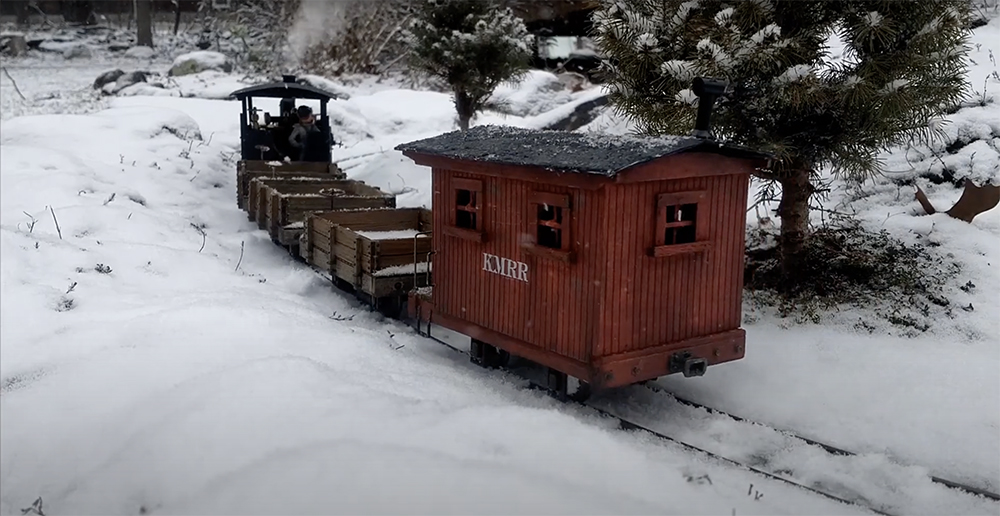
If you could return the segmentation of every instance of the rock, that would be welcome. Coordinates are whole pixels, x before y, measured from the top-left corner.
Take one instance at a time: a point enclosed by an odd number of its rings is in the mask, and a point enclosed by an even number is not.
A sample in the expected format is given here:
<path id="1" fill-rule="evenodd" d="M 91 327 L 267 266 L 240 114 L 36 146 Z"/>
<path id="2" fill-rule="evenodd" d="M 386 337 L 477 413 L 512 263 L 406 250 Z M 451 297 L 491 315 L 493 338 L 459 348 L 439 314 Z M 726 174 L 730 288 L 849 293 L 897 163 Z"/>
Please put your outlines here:
<path id="1" fill-rule="evenodd" d="M 219 70 L 225 72 L 232 72 L 232 64 L 226 56 L 218 52 L 210 51 L 196 51 L 178 56 L 174 61 L 168 74 L 171 76 L 179 76 L 197 73 L 207 70 Z"/>
<path id="2" fill-rule="evenodd" d="M 573 110 L 565 116 L 546 125 L 542 128 L 546 130 L 565 131 L 573 131 L 593 121 L 596 117 L 600 115 L 601 111 L 609 102 L 609 96 L 605 94 L 594 99 L 583 102 L 577 105 Z"/>
<path id="3" fill-rule="evenodd" d="M 587 84 L 587 78 L 582 74 L 575 72 L 565 72 L 558 75 L 559 81 L 568 89 L 573 92 L 581 91 Z"/>
<path id="4" fill-rule="evenodd" d="M 136 46 L 128 49 L 125 53 L 125 57 L 139 59 L 148 59 L 152 58 L 154 54 L 154 50 L 147 46 Z"/>
<path id="5" fill-rule="evenodd" d="M 126 51 L 131 48 L 131 45 L 115 43 L 116 44 L 109 44 L 107 48 L 112 52 L 121 52 Z"/>
<path id="6" fill-rule="evenodd" d="M 134 71 L 125 74 L 118 78 L 113 89 L 112 93 L 117 93 L 125 88 L 141 82 L 146 82 L 147 78 L 147 72 L 139 71 Z"/>
<path id="7" fill-rule="evenodd" d="M 93 54 L 89 46 L 83 43 L 79 43 L 68 48 L 63 51 L 63 57 L 67 59 L 87 58 L 91 58 Z"/>
<path id="8" fill-rule="evenodd" d="M 28 52 L 28 45 L 24 35 L 19 33 L 6 33 L 4 34 L 0 34 L 0 53 L 12 56 L 19 56 Z"/>
<path id="9" fill-rule="evenodd" d="M 93 89 L 102 89 L 105 85 L 116 82 L 125 72 L 119 69 L 109 71 L 105 72 L 96 78 L 93 84 Z"/>

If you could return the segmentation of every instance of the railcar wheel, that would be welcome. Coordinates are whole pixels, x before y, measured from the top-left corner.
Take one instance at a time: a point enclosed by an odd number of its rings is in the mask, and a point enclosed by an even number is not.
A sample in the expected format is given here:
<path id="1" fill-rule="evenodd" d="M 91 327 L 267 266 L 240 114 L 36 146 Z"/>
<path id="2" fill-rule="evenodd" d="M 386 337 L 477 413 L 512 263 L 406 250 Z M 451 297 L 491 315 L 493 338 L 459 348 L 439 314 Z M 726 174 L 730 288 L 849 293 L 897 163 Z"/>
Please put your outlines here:
<path id="1" fill-rule="evenodd" d="M 546 387 L 557 400 L 562 401 L 566 401 L 568 398 L 568 377 L 566 374 L 548 367 L 546 379 Z"/>
<path id="2" fill-rule="evenodd" d="M 583 381 L 579 381 L 579 384 L 576 390 L 570 397 L 573 401 L 580 403 L 584 403 L 591 397 L 592 393 L 591 385 L 588 383 Z"/>
<path id="3" fill-rule="evenodd" d="M 496 347 L 482 341 L 475 339 L 471 339 L 470 348 L 470 360 L 475 364 L 488 369 L 496 369 L 504 367 L 509 360 L 510 355 L 505 351 L 501 350 Z"/>

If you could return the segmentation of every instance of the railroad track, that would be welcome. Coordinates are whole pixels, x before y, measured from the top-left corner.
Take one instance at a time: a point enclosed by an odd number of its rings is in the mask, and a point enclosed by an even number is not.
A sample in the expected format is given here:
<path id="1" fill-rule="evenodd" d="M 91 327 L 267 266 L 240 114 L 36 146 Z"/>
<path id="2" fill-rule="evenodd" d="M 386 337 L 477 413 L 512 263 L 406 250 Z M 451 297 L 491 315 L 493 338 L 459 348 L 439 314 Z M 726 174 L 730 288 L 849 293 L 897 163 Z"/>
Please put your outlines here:
<path id="1" fill-rule="evenodd" d="M 802 436 L 792 431 L 761 423 L 681 397 L 656 384 L 645 384 L 644 387 L 662 395 L 668 396 L 677 403 L 718 415 L 726 417 L 735 421 L 763 427 L 809 445 L 821 448 L 829 454 L 840 456 L 858 456 L 859 454 L 818 440 Z M 932 482 L 954 489 L 1000 502 L 1000 494 L 984 489 L 933 475 L 928 476 Z"/>
<path id="2" fill-rule="evenodd" d="M 691 443 L 677 437 L 617 414 L 611 409 L 598 406 L 591 401 L 561 400 L 615 421 L 622 430 L 644 432 L 657 438 L 711 458 L 717 461 L 752 473 L 764 478 L 795 487 L 842 504 L 859 508 L 875 514 L 887 516 L 899 516 L 886 508 L 832 492 L 807 484 L 778 472 L 773 472 Z M 658 395 L 667 397 L 680 404 L 741 423 L 756 426 L 781 435 L 806 445 L 820 449 L 833 456 L 848 457 L 859 456 L 857 453 L 797 434 L 791 431 L 758 422 L 678 396 L 658 385 L 648 382 L 632 388 L 644 388 Z M 929 479 L 934 483 L 975 496 L 981 497 L 1000 503 L 1000 494 L 974 486 L 936 476 L 930 475 Z M 509 368 L 503 368 L 499 373 L 511 375 L 526 383 L 525 388 L 550 393 L 548 389 L 540 383 Z M 434 336 L 429 332 L 417 334 L 471 359 L 470 352 Z M 327 273 L 307 264 L 311 270 L 328 281 L 332 278 Z M 366 307 L 370 310 L 375 310 L 370 306 Z M 470 359 L 469 366 L 474 367 Z"/>

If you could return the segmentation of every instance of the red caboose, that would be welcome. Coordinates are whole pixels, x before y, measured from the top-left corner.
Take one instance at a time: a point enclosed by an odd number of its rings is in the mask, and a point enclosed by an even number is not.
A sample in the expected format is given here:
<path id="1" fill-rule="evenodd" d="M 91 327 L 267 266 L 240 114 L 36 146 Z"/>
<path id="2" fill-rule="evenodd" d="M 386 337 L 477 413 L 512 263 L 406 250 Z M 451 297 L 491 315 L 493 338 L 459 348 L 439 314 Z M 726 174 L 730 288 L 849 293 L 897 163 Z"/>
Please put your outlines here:
<path id="1" fill-rule="evenodd" d="M 474 360 L 491 366 L 504 351 L 549 367 L 549 387 L 565 395 L 567 374 L 597 389 L 626 385 L 675 373 L 700 377 L 708 366 L 744 357 L 745 332 L 740 328 L 745 219 L 750 172 L 768 156 L 697 137 L 639 138 L 484 126 L 401 145 L 397 148 L 417 163 L 433 168 L 434 285 L 430 294 L 411 295 L 410 315 L 471 336 Z"/>

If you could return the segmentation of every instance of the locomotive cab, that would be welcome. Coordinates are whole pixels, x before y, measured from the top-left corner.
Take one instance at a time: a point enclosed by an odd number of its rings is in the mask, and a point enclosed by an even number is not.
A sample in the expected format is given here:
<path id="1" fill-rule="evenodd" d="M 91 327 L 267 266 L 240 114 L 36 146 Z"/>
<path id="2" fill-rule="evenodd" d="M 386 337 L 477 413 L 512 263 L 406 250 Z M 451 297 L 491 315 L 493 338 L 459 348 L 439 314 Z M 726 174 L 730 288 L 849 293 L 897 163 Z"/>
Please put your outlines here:
<path id="1" fill-rule="evenodd" d="M 242 102 L 242 111 L 240 120 L 241 161 L 284 162 L 287 158 L 289 162 L 330 163 L 332 159 L 332 136 L 327 107 L 328 102 L 335 97 L 329 93 L 314 87 L 297 83 L 294 76 L 284 75 L 282 81 L 253 86 L 235 91 L 231 95 Z M 314 122 L 318 130 L 307 134 L 301 156 L 298 148 L 293 147 L 289 140 L 293 127 L 298 121 L 294 105 L 301 99 L 319 101 L 320 108 Z M 267 110 L 264 102 L 254 100 L 263 98 L 277 99 L 274 114 Z"/>

